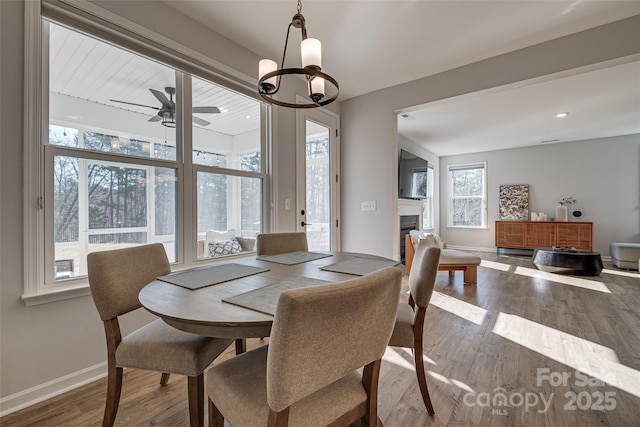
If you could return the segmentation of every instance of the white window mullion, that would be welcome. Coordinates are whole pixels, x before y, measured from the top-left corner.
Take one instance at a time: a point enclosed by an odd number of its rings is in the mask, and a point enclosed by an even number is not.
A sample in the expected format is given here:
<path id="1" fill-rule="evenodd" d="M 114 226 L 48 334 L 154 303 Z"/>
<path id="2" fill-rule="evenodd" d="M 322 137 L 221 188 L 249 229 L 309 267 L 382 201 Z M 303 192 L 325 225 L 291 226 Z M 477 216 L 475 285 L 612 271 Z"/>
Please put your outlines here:
<path id="1" fill-rule="evenodd" d="M 155 168 L 151 167 L 147 167 L 146 170 L 147 175 L 146 186 L 146 200 L 147 202 L 146 207 L 147 219 L 146 221 L 147 225 L 146 229 L 147 239 L 147 243 L 154 243 L 158 240 L 155 232 L 156 228 L 155 217 L 155 205 L 156 201 L 155 190 L 156 177 L 155 172 Z"/>
<path id="2" fill-rule="evenodd" d="M 88 179 L 89 169 L 88 160 L 84 159 L 78 159 L 79 174 L 78 185 L 78 227 L 79 251 L 80 275 L 87 275 L 87 268 L 86 257 L 89 252 L 89 208 L 89 190 Z M 81 131 L 79 135 L 85 133 Z"/>
<path id="3" fill-rule="evenodd" d="M 177 233 L 176 240 L 178 261 L 183 263 L 187 260 L 193 260 L 197 258 L 197 185 L 197 173 L 193 167 L 193 153 L 192 102 L 192 78 L 184 73 L 176 72 L 176 96 L 178 129 L 182 129 L 182 132 L 176 132 L 176 150 L 178 167 L 177 210 Z M 180 124 L 185 124 L 181 128 Z"/>
<path id="4" fill-rule="evenodd" d="M 227 177 L 228 198 L 227 205 L 227 229 L 235 229 L 239 236 L 241 230 L 241 221 L 240 217 L 241 211 L 241 177 L 233 178 Z M 241 156 L 235 153 L 228 156 L 228 159 L 231 159 L 231 164 L 233 168 L 241 169 Z"/>

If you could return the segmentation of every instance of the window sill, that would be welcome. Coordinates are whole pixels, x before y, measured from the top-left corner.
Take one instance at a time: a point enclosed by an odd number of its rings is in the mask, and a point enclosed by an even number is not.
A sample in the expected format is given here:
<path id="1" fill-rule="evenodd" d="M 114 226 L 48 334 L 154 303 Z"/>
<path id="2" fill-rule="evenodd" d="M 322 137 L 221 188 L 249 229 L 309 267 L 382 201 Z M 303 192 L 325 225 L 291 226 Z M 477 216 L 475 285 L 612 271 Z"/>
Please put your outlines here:
<path id="1" fill-rule="evenodd" d="M 50 289 L 44 289 L 37 292 L 22 295 L 21 298 L 26 306 L 33 306 L 75 298 L 88 296 L 92 295 L 86 277 L 84 277 L 85 283 L 81 278 L 77 278 L 74 285 L 61 286 L 57 286 Z M 171 264 L 172 272 L 224 262 L 228 262 L 234 259 L 239 259 L 257 255 L 255 251 L 247 251 L 237 254 L 213 258 L 202 258 L 188 265 L 181 265 Z"/>
<path id="2" fill-rule="evenodd" d="M 33 306 L 70 299 L 75 298 L 88 296 L 90 295 L 90 291 L 88 283 L 84 284 L 85 285 L 61 288 L 60 287 L 49 290 L 43 290 L 29 294 L 23 294 L 21 298 L 26 306 Z"/>

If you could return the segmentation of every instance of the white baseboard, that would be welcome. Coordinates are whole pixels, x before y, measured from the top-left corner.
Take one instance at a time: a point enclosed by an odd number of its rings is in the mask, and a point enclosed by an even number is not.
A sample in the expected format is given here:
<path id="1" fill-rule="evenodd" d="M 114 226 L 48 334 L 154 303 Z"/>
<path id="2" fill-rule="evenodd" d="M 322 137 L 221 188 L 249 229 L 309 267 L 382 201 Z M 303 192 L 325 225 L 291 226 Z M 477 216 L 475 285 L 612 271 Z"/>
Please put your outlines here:
<path id="1" fill-rule="evenodd" d="M 496 248 L 494 247 L 489 248 L 483 247 L 471 247 L 467 246 L 451 245 L 447 245 L 448 250 L 449 249 L 454 249 L 466 251 L 488 252 L 496 253 Z"/>
<path id="2" fill-rule="evenodd" d="M 107 366 L 106 361 L 84 369 L 27 389 L 0 399 L 0 417 L 4 416 L 61 394 L 107 376 Z"/>

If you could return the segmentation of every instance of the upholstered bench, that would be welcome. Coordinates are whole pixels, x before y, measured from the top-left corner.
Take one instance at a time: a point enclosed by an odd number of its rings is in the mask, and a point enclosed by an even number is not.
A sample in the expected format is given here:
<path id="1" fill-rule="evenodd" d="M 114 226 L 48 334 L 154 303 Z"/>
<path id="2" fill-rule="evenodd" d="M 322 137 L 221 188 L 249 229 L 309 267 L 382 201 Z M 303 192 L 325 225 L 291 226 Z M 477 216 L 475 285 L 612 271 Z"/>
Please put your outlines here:
<path id="1" fill-rule="evenodd" d="M 438 270 L 445 270 L 449 272 L 449 276 L 453 277 L 456 271 L 463 271 L 463 282 L 466 284 L 477 284 L 477 267 L 481 262 L 481 258 L 477 256 L 453 249 L 441 248 L 440 262 Z M 415 252 L 415 245 L 419 239 L 406 234 L 405 239 L 405 261 L 406 275 L 410 275 L 411 266 Z"/>
<path id="2" fill-rule="evenodd" d="M 640 266 L 640 243 L 610 243 L 610 254 L 613 264 L 619 268 L 637 270 Z"/>

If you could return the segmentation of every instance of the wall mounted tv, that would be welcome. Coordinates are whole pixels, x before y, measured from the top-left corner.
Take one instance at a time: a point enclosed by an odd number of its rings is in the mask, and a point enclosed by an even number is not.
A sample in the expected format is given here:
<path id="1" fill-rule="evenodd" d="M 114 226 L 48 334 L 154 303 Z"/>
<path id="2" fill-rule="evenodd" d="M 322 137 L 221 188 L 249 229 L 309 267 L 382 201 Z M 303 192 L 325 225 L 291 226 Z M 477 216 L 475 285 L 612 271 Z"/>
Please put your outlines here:
<path id="1" fill-rule="evenodd" d="M 398 197 L 406 199 L 425 199 L 427 196 L 427 181 L 428 161 L 403 149 L 399 149 L 398 176 Z"/>

